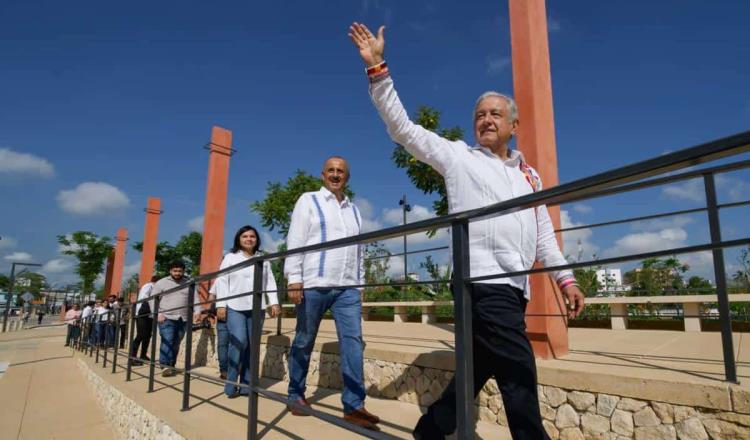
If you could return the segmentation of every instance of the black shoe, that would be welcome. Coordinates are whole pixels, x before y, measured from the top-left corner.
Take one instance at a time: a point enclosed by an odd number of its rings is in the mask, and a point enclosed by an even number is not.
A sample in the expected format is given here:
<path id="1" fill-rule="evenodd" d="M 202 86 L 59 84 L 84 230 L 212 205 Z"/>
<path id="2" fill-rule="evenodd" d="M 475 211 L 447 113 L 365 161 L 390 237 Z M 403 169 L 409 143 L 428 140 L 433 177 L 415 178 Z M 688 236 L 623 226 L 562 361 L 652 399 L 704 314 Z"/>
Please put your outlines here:
<path id="1" fill-rule="evenodd" d="M 131 360 L 131 366 L 142 366 L 143 364 L 143 362 L 139 360 Z"/>
<path id="2" fill-rule="evenodd" d="M 412 433 L 414 440 L 446 440 L 445 436 L 432 421 L 430 416 L 425 413 L 419 420 Z"/>

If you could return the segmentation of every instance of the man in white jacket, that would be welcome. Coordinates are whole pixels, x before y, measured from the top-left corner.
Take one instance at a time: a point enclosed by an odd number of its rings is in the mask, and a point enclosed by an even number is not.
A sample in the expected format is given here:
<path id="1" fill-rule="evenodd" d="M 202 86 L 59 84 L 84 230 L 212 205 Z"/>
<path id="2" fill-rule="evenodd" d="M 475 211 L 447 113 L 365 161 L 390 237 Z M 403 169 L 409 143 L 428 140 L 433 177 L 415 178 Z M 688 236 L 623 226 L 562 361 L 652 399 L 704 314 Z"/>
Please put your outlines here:
<path id="1" fill-rule="evenodd" d="M 517 108 L 511 98 L 496 92 L 486 92 L 477 100 L 474 111 L 474 133 L 477 145 L 471 147 L 462 141 L 450 141 L 410 121 L 396 91 L 384 58 L 384 26 L 374 36 L 363 24 L 354 23 L 348 32 L 366 65 L 372 101 L 386 125 L 390 137 L 419 160 L 430 165 L 445 178 L 450 212 L 459 212 L 489 205 L 541 190 L 541 181 L 536 171 L 527 164 L 520 152 L 510 150 L 508 144 L 518 126 Z M 471 291 L 474 346 L 474 380 L 475 396 L 493 375 L 497 381 L 502 394 L 510 430 L 515 439 L 549 439 L 542 425 L 538 400 L 534 357 L 525 329 L 524 313 L 530 294 L 528 275 L 498 278 L 472 284 Z M 556 240 L 551 220 L 545 206 L 470 223 L 469 234 L 470 271 L 472 277 L 498 275 L 531 269 L 536 260 L 549 267 L 566 264 Z M 451 382 L 440 399 L 432 405 L 418 423 L 413 434 L 416 439 L 442 439 L 456 429 L 456 397 L 455 382 Z M 566 270 L 550 273 L 570 305 L 569 317 L 576 317 L 583 310 L 583 296 L 571 272 Z"/>
<path id="2" fill-rule="evenodd" d="M 358 289 L 349 287 L 361 284 L 363 277 L 362 254 L 360 245 L 344 247 L 303 254 L 297 254 L 287 257 L 284 270 L 288 280 L 288 295 L 296 307 L 297 321 L 294 340 L 289 355 L 289 380 L 288 395 L 292 414 L 302 416 L 307 414 L 297 410 L 294 406 L 309 406 L 305 398 L 306 380 L 311 355 L 321 320 L 326 311 L 331 310 L 335 321 L 339 344 L 344 389 L 342 395 L 344 419 L 369 429 L 377 430 L 378 417 L 371 414 L 364 407 L 365 392 L 363 366 L 363 348 L 361 322 L 361 294 Z M 304 193 L 297 201 L 292 214 L 287 240 L 287 249 L 292 249 L 356 235 L 361 232 L 361 217 L 358 209 L 344 193 L 350 175 L 348 164 L 342 157 L 333 156 L 325 162 L 321 176 L 324 186 L 318 191 Z"/>

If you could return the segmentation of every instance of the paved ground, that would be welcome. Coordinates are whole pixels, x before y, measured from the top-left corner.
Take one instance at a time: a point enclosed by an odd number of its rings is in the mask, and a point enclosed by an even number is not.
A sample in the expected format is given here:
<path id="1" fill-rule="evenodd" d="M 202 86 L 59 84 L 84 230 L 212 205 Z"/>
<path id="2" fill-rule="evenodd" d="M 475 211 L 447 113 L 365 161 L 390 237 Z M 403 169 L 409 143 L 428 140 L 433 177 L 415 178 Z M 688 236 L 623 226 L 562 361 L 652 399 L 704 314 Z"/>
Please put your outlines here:
<path id="1" fill-rule="evenodd" d="M 97 404 L 72 356 L 72 352 L 63 346 L 64 327 L 50 327 L 33 330 L 26 330 L 0 335 L 0 439 L 44 439 L 89 439 L 106 440 L 115 438 L 102 410 Z"/>

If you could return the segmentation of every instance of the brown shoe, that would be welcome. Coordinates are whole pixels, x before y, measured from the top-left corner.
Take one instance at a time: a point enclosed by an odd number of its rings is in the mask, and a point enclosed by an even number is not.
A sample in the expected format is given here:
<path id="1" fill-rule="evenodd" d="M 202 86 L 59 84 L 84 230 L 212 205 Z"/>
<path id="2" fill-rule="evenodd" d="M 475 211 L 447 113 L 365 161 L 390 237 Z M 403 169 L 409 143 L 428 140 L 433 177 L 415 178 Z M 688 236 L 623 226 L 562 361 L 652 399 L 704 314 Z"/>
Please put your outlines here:
<path id="1" fill-rule="evenodd" d="M 309 416 L 309 414 L 298 410 L 296 409 L 291 405 L 287 405 L 287 408 L 293 416 Z M 306 401 L 307 400 L 303 398 L 292 402 L 295 404 L 302 407 L 311 408 L 310 404 Z"/>
<path id="2" fill-rule="evenodd" d="M 366 409 L 363 405 L 363 407 L 357 410 L 355 410 L 355 412 L 359 412 L 362 416 L 372 423 L 376 424 L 380 422 L 380 418 L 366 410 Z"/>
<path id="3" fill-rule="evenodd" d="M 371 421 L 369 417 L 373 417 L 379 421 L 379 418 L 360 409 L 351 412 L 344 415 L 343 419 L 349 422 L 364 428 L 375 431 L 379 431 L 380 429 L 375 423 Z"/>

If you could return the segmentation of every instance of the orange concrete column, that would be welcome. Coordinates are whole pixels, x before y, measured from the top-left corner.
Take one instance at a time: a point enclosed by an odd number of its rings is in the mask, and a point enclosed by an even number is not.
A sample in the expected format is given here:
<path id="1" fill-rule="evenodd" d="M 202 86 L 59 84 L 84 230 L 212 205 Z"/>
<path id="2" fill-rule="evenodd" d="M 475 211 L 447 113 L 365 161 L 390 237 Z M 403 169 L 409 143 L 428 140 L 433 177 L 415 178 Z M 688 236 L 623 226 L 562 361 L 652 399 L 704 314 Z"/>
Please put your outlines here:
<path id="1" fill-rule="evenodd" d="M 509 4 L 514 92 L 519 110 L 518 146 L 528 161 L 539 173 L 546 188 L 558 185 L 558 177 L 548 39 L 546 12 L 544 0 L 509 0 Z M 565 308 L 560 293 L 547 274 L 531 276 L 532 298 L 527 309 L 527 330 L 536 355 L 543 358 L 558 357 L 568 352 L 567 320 L 564 316 Z M 549 209 L 555 229 L 560 227 L 559 207 Z"/>
<path id="2" fill-rule="evenodd" d="M 202 242 L 202 249 L 200 267 L 200 273 L 206 273 L 218 270 L 222 259 L 224 230 L 228 185 L 230 158 L 232 154 L 232 132 L 215 125 L 212 129 L 211 140 L 209 146 L 209 161 Z M 208 298 L 207 286 L 202 286 L 199 290 L 202 301 Z"/>
<path id="3" fill-rule="evenodd" d="M 110 289 L 105 291 L 110 295 L 114 294 L 119 295 L 122 285 L 122 279 L 126 250 L 126 243 L 128 240 L 127 228 L 118 228 L 115 238 L 114 255 L 111 280 Z"/>
<path id="4" fill-rule="evenodd" d="M 110 294 L 112 284 L 112 280 L 114 264 L 114 248 L 108 256 L 106 264 L 105 274 L 105 278 L 103 290 L 105 297 Z"/>
<path id="5" fill-rule="evenodd" d="M 150 280 L 153 275 L 156 252 L 160 214 L 162 213 L 161 209 L 160 198 L 149 197 L 147 203 L 144 233 L 143 246 L 141 256 L 141 267 L 139 275 L 139 287 L 151 281 Z"/>

